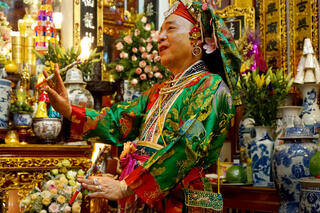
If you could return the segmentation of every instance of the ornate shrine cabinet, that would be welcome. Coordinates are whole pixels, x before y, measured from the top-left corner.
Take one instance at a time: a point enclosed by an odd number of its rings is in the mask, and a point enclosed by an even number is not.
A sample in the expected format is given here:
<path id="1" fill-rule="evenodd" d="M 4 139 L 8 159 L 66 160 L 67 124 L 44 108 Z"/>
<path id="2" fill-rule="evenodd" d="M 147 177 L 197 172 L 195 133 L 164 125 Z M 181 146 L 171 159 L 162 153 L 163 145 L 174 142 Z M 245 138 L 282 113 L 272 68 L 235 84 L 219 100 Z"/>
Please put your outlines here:
<path id="1" fill-rule="evenodd" d="M 46 173 L 52 169 L 56 168 L 57 163 L 65 159 L 69 160 L 74 168 L 81 168 L 86 171 L 91 167 L 92 146 L 59 145 L 42 145 L 38 144 L 18 145 L 10 145 L 0 144 L 0 202 L 0 212 L 7 212 L 9 206 L 11 207 L 9 212 L 13 212 L 17 213 L 19 208 L 19 201 L 18 196 L 21 197 L 25 196 L 28 192 L 44 179 Z"/>

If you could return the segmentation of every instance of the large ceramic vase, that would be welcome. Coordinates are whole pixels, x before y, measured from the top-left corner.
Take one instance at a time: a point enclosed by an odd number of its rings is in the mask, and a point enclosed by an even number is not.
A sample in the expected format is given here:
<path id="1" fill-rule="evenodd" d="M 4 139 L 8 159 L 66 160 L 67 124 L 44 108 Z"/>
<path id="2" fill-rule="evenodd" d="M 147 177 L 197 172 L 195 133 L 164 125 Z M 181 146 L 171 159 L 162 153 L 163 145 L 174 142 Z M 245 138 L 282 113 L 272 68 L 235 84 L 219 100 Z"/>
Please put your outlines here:
<path id="1" fill-rule="evenodd" d="M 307 178 L 302 178 L 300 181 L 301 187 L 300 200 L 299 213 L 316 213 L 320 212 L 320 179 L 318 178 L 313 177 L 309 177 Z"/>
<path id="2" fill-rule="evenodd" d="M 311 83 L 309 84 L 305 83 L 305 84 L 298 85 L 300 92 L 301 90 L 303 101 L 303 107 L 304 107 L 301 113 L 302 119 L 304 124 L 311 128 L 311 130 L 312 130 L 312 126 L 316 126 L 319 123 L 320 119 L 320 112 L 319 107 L 317 103 L 317 99 L 318 95 L 319 86 L 320 85 Z M 312 131 L 314 134 L 316 134 L 316 132 Z"/>
<path id="3" fill-rule="evenodd" d="M 69 101 L 72 105 L 81 106 L 79 107 L 93 108 L 94 106 L 94 101 L 93 97 L 90 92 L 86 89 L 84 87 L 86 84 L 83 80 L 82 74 L 80 70 L 76 68 L 71 68 L 73 69 L 68 70 L 66 75 L 66 79 L 64 83 L 68 94 L 69 100 Z"/>
<path id="4" fill-rule="evenodd" d="M 0 129 L 8 129 L 9 118 L 10 102 L 10 101 L 11 81 L 4 79 L 0 79 Z"/>
<path id="5" fill-rule="evenodd" d="M 273 151 L 274 143 L 271 137 L 271 131 L 269 127 L 261 126 L 255 126 L 256 136 L 254 140 L 249 145 L 249 155 L 252 160 L 253 185 L 258 186 L 265 187 L 272 186 L 273 184 L 270 178 L 271 176 L 271 158 Z"/>
<path id="6" fill-rule="evenodd" d="M 281 213 L 297 213 L 299 209 L 299 204 L 300 188 L 299 179 L 310 176 L 310 172 L 308 168 L 309 162 L 312 156 L 316 153 L 317 149 L 317 145 L 312 142 L 294 142 L 286 141 L 285 143 L 278 146 L 275 149 L 272 161 L 273 170 L 273 176 L 275 183 L 277 189 L 280 196 L 281 201 L 281 205 L 279 211 Z"/>

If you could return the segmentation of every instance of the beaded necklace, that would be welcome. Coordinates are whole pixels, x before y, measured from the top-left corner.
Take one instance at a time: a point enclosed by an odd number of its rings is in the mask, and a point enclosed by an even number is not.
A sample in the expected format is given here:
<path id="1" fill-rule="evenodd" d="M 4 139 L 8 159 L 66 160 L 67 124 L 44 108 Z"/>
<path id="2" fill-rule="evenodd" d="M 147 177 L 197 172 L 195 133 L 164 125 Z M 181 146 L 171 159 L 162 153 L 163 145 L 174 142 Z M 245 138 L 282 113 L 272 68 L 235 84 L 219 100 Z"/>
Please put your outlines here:
<path id="1" fill-rule="evenodd" d="M 163 122 L 169 110 L 177 98 L 182 92 L 185 87 L 201 75 L 207 70 L 203 61 L 200 60 L 193 64 L 180 75 L 176 78 L 172 80 L 166 82 L 166 87 L 160 89 L 159 96 L 158 100 L 156 101 L 154 105 L 150 110 L 147 116 L 145 126 L 142 132 L 140 139 L 141 140 L 157 143 L 159 137 L 161 137 L 165 146 L 166 145 L 162 133 L 162 128 Z"/>

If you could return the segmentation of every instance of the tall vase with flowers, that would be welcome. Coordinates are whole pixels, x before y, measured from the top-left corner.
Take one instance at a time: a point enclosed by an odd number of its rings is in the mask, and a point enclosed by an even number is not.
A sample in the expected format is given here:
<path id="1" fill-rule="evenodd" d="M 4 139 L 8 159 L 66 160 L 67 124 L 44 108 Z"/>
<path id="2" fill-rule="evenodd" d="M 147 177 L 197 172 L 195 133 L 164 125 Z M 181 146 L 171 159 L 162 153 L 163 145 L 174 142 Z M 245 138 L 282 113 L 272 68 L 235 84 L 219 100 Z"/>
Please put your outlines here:
<path id="1" fill-rule="evenodd" d="M 169 75 L 165 67 L 161 65 L 158 50 L 157 39 L 159 32 L 154 30 L 154 23 L 148 23 L 147 16 L 138 16 L 138 19 L 135 25 L 128 34 L 121 32 L 121 38 L 117 40 L 115 48 L 119 51 L 118 59 L 115 61 L 108 64 L 108 67 L 113 75 L 118 79 L 128 80 L 131 86 L 142 91 L 149 89 L 153 84 L 163 80 Z"/>
<path id="2" fill-rule="evenodd" d="M 254 184 L 256 186 L 268 186 L 272 185 L 270 180 L 271 168 L 271 155 L 273 151 L 273 142 L 270 128 L 275 126 L 275 122 L 277 118 L 278 107 L 285 99 L 292 85 L 293 81 L 292 74 L 288 74 L 279 69 L 274 73 L 271 68 L 264 73 L 257 70 L 250 71 L 241 74 L 238 86 L 238 91 L 241 97 L 242 102 L 244 105 L 244 118 L 253 118 L 255 123 L 256 136 L 254 141 L 249 144 L 248 149 L 250 158 L 252 158 L 252 165 Z"/>

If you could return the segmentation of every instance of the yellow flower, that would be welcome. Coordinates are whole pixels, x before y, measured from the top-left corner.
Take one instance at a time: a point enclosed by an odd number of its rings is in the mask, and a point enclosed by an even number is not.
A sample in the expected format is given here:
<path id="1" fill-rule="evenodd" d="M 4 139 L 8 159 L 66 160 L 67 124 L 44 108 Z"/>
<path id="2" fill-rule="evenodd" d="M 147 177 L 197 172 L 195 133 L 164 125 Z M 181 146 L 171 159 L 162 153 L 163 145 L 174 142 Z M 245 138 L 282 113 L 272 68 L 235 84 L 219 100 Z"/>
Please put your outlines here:
<path id="1" fill-rule="evenodd" d="M 52 194 L 57 194 L 57 189 L 51 189 L 50 192 Z"/>
<path id="2" fill-rule="evenodd" d="M 62 190 L 64 188 L 65 184 L 63 183 L 59 183 L 58 185 L 58 189 Z"/>
<path id="3" fill-rule="evenodd" d="M 82 193 L 80 191 L 77 196 L 77 199 L 82 200 Z"/>
<path id="4" fill-rule="evenodd" d="M 35 200 L 38 196 L 37 194 L 31 194 L 30 196 L 31 200 Z"/>
<path id="5" fill-rule="evenodd" d="M 79 203 L 80 202 L 74 202 L 72 206 L 72 213 L 80 213 L 81 209 L 81 207 Z"/>
<path id="6" fill-rule="evenodd" d="M 256 75 L 255 80 L 256 83 L 258 88 L 260 89 L 260 87 L 261 89 L 264 83 L 265 77 L 265 75 L 263 74 L 261 75 Z"/>
<path id="7" fill-rule="evenodd" d="M 65 203 L 66 199 L 64 196 L 60 195 L 57 197 L 57 201 L 61 204 Z"/>
<path id="8" fill-rule="evenodd" d="M 42 204 L 45 204 L 43 205 L 48 206 L 51 202 L 51 200 L 47 198 L 43 198 L 45 199 L 42 199 Z"/>

